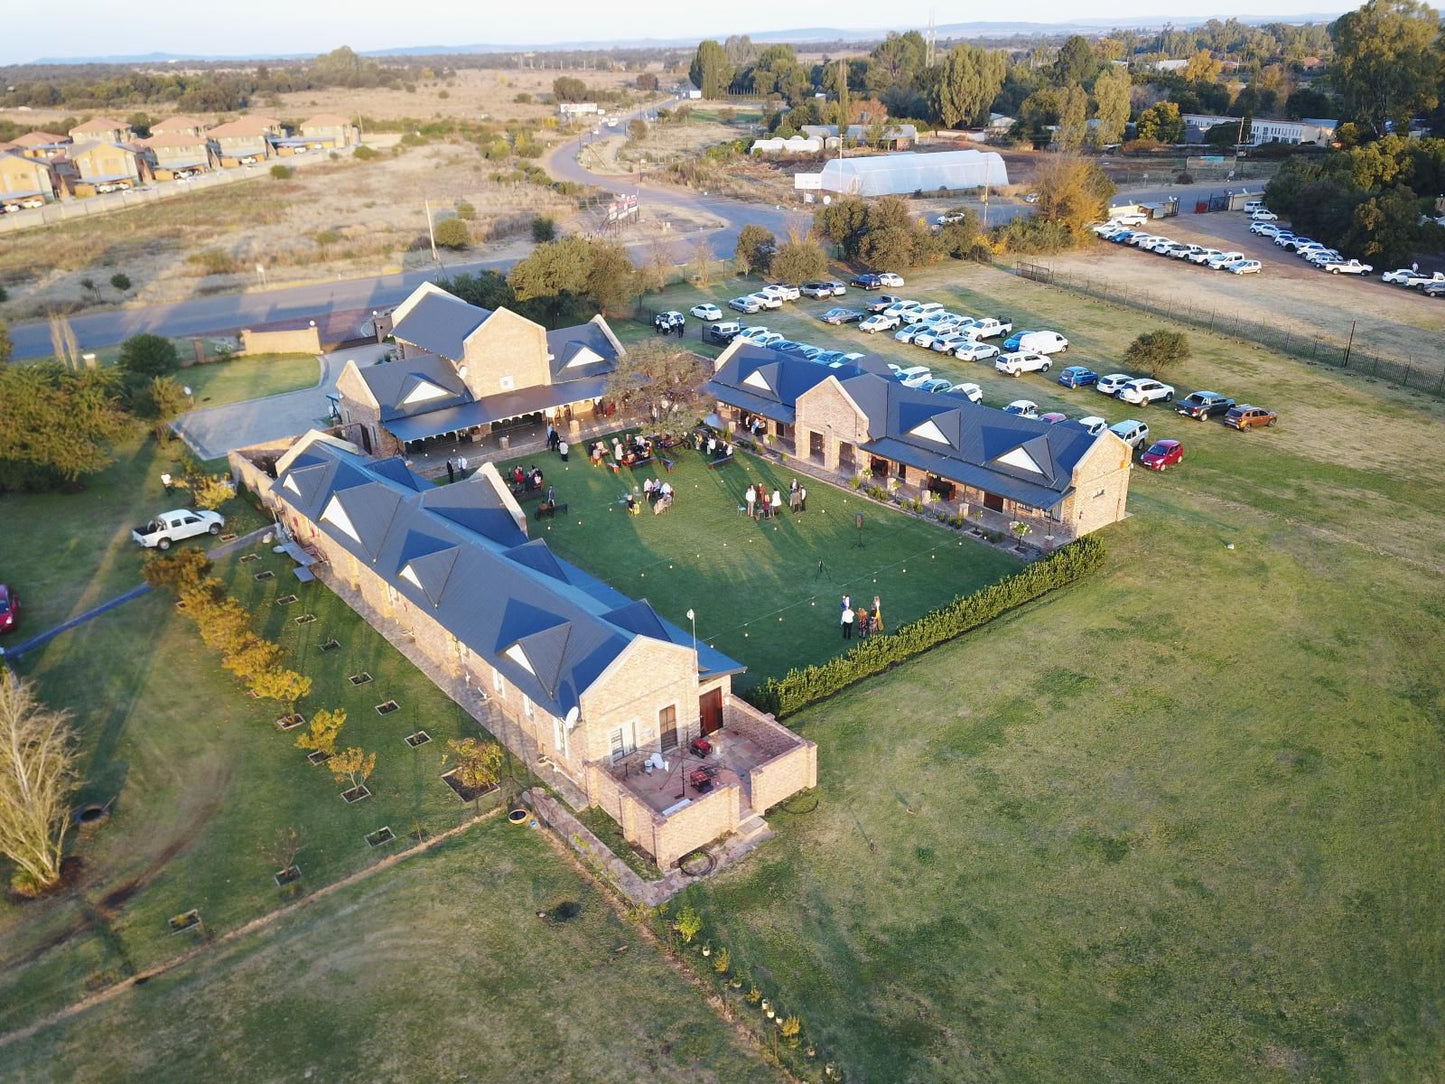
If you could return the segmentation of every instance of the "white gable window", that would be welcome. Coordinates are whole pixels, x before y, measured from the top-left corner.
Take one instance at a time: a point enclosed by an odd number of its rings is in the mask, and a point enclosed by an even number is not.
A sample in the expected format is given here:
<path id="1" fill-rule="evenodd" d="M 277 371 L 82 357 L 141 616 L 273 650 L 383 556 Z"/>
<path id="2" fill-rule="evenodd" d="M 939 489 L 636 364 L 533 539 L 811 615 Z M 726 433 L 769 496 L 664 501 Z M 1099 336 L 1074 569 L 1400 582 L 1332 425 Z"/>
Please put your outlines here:
<path id="1" fill-rule="evenodd" d="M 432 400 L 449 396 L 451 393 L 435 384 L 424 380 L 419 382 L 405 398 L 402 405 L 408 405 Z"/>
<path id="2" fill-rule="evenodd" d="M 921 438 L 951 446 L 951 443 L 941 430 L 932 419 L 929 419 L 910 430 L 910 434 Z"/>
<path id="3" fill-rule="evenodd" d="M 604 360 L 599 354 L 585 346 L 580 348 L 577 352 L 567 363 L 566 368 L 582 367 L 600 362 Z"/>
<path id="4" fill-rule="evenodd" d="M 360 542 L 359 535 L 338 497 L 333 496 L 320 517 L 322 521 L 329 522 L 355 541 Z"/>
<path id="5" fill-rule="evenodd" d="M 525 717 L 530 720 L 535 718 L 535 707 L 529 697 L 523 695 L 523 708 Z"/>
<path id="6" fill-rule="evenodd" d="M 529 673 L 535 674 L 533 667 L 525 652 L 522 648 L 520 644 L 515 644 L 506 650 L 505 655 L 521 666 Z"/>
<path id="7" fill-rule="evenodd" d="M 288 474 L 282 485 L 287 489 L 299 496 L 301 495 L 300 489 L 293 476 Z"/>
<path id="8" fill-rule="evenodd" d="M 772 392 L 773 390 L 762 375 L 760 371 L 755 370 L 743 380 L 743 384 L 757 388 L 765 391 Z"/>
<path id="9" fill-rule="evenodd" d="M 400 577 L 411 583 L 419 589 L 423 589 L 423 585 L 410 563 L 399 572 Z"/>
<path id="10" fill-rule="evenodd" d="M 505 679 L 499 670 L 493 668 L 492 674 L 494 691 L 498 695 L 503 695 L 505 692 Z"/>
<path id="11" fill-rule="evenodd" d="M 1012 466 L 1038 474 L 1044 473 L 1037 463 L 1023 448 L 1018 447 L 996 458 L 995 462 Z"/>

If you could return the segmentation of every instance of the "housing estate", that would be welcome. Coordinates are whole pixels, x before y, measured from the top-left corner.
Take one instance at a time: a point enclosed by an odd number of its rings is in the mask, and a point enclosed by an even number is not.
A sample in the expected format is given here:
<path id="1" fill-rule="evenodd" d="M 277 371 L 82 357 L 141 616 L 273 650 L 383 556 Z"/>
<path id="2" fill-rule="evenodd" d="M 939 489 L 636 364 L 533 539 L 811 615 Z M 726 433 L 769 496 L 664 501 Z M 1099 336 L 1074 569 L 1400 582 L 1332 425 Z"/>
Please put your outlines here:
<path id="1" fill-rule="evenodd" d="M 625 836 L 665 868 L 687 853 L 741 827 L 747 833 L 759 813 L 816 783 L 816 747 L 731 694 L 731 678 L 742 666 L 659 617 L 646 600 L 633 600 L 555 556 L 541 539 L 528 539 L 526 517 L 490 463 L 465 481 L 438 487 L 412 474 L 401 458 L 375 459 L 348 443 L 314 430 L 287 448 L 232 451 L 231 466 L 301 544 L 315 548 L 322 578 L 383 632 L 403 629 L 404 650 L 460 687 L 483 691 L 502 718 L 488 721 L 495 734 L 576 806 L 597 805 L 618 822 Z M 702 788 L 690 783 L 689 744 L 705 735 L 717 749 L 707 763 L 721 766 Z"/>
<path id="2" fill-rule="evenodd" d="M 264 117 L 242 117 L 210 129 L 206 133 L 212 153 L 220 165 L 227 168 L 261 161 L 271 156 L 271 137 L 282 134 L 276 122 Z"/>
<path id="3" fill-rule="evenodd" d="M 864 473 L 959 506 L 960 510 L 1020 520 L 1062 543 L 1124 518 L 1131 464 L 1130 448 L 1107 430 L 1095 435 L 1075 421 L 1053 424 L 1010 414 L 949 393 L 935 394 L 903 387 L 875 357 L 836 369 L 736 340 L 719 358 L 706 390 L 717 400 L 719 416 L 731 427 L 742 427 L 745 419 L 767 419 L 768 433 L 806 461 L 842 474 Z"/>
<path id="4" fill-rule="evenodd" d="M 1246 144 L 1257 146 L 1273 142 L 1289 144 L 1329 144 L 1334 138 L 1338 120 L 1320 118 L 1302 119 L 1298 121 L 1254 118 L 1247 123 L 1243 139 Z M 1214 115 L 1185 114 L 1186 142 L 1196 143 L 1203 142 L 1210 129 L 1221 125 L 1238 132 L 1242 118 Z"/>
<path id="5" fill-rule="evenodd" d="M 37 200 L 48 202 L 56 198 L 57 191 L 55 174 L 49 162 L 12 151 L 0 152 L 0 205 L 28 205 Z"/>
<path id="6" fill-rule="evenodd" d="M 126 143 L 134 136 L 130 127 L 126 122 L 102 116 L 92 118 L 69 130 L 70 140 L 76 144 L 99 142 L 112 143 Z"/>
<path id="7" fill-rule="evenodd" d="M 75 195 L 82 196 L 138 185 L 144 177 L 144 159 L 135 149 L 112 142 L 90 142 L 73 146 L 68 157 L 73 175 L 71 181 Z"/>
<path id="8" fill-rule="evenodd" d="M 608 377 L 626 352 L 601 315 L 582 325 L 552 331 L 507 309 L 488 310 L 468 303 L 427 282 L 388 314 L 377 316 L 378 336 L 393 335 L 400 348 L 399 361 L 362 368 L 349 361 L 337 383 L 337 412 L 344 423 L 357 423 L 365 449 L 389 456 L 412 442 L 466 433 L 476 436 L 519 420 L 543 416 L 561 421 L 591 416 L 601 402 Z"/>
<path id="9" fill-rule="evenodd" d="M 210 143 L 204 134 L 193 134 L 185 129 L 154 135 L 139 143 L 149 158 L 152 173 L 160 180 L 169 180 L 209 170 L 212 164 Z"/>

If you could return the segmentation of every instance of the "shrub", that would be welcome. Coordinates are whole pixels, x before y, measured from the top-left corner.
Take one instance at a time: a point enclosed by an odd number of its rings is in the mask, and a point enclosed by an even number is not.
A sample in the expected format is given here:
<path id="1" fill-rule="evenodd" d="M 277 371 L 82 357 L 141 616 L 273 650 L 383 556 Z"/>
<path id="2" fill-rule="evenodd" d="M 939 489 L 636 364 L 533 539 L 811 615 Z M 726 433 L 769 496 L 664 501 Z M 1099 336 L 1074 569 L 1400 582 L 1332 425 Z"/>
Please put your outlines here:
<path id="1" fill-rule="evenodd" d="M 125 292 L 131 289 L 132 285 L 131 279 L 124 272 L 118 272 L 111 276 L 109 281 L 113 288 L 121 292 Z M 4 300 L 3 296 L 0 296 L 0 301 Z M 3 295 L 3 291 L 0 291 L 0 295 Z"/>
<path id="2" fill-rule="evenodd" d="M 690 943 L 701 930 L 703 924 L 700 916 L 694 908 L 685 905 L 679 912 L 672 926 L 682 938 L 685 943 Z"/>
<path id="3" fill-rule="evenodd" d="M 756 688 L 749 698 L 761 710 L 783 717 L 831 696 L 855 682 L 877 674 L 990 621 L 1008 611 L 1076 581 L 1098 568 L 1105 554 L 1103 543 L 1091 535 L 1066 545 L 1011 576 L 902 625 L 891 635 L 873 637 L 825 663 L 791 671 L 781 679 L 769 678 Z"/>
<path id="4" fill-rule="evenodd" d="M 270 169 L 270 175 L 273 179 L 280 180 L 285 180 L 289 179 L 293 176 L 294 172 L 292 168 L 282 164 L 276 163 Z"/>
<path id="5" fill-rule="evenodd" d="M 1194 184 L 1194 179 L 1192 174 L 1186 171 L 1181 171 L 1176 178 L 1176 183 L 1183 185 Z"/>
<path id="6" fill-rule="evenodd" d="M 168 338 L 150 333 L 142 333 L 126 340 L 122 345 L 118 360 L 120 368 L 135 375 L 148 377 L 169 375 L 180 369 L 180 358 L 174 342 Z"/>
<path id="7" fill-rule="evenodd" d="M 456 216 L 464 221 L 469 222 L 474 221 L 476 217 L 476 210 L 474 206 L 467 201 L 463 200 L 458 202 L 456 206 Z"/>
<path id="8" fill-rule="evenodd" d="M 524 92 L 520 92 L 514 96 L 514 102 L 518 104 L 530 104 L 534 98 L 530 93 Z"/>
<path id="9" fill-rule="evenodd" d="M 238 268 L 235 259 L 226 251 L 218 249 L 207 249 L 186 256 L 187 262 L 201 267 L 205 275 L 231 274 Z"/>
<path id="10" fill-rule="evenodd" d="M 1142 370 L 1157 377 L 1165 369 L 1189 358 L 1191 352 L 1187 335 L 1181 332 L 1161 329 L 1140 334 L 1127 349 L 1124 358 L 1129 367 Z"/>
<path id="11" fill-rule="evenodd" d="M 555 222 L 551 217 L 539 215 L 532 219 L 531 232 L 533 241 L 539 243 L 554 241 L 556 234 Z"/>
<path id="12" fill-rule="evenodd" d="M 379 151 L 369 146 L 361 145 L 355 148 L 353 152 L 353 158 L 364 161 L 371 161 L 381 156 Z"/>
<path id="13" fill-rule="evenodd" d="M 317 245 L 323 247 L 337 243 L 341 240 L 341 234 L 336 229 L 326 229 L 318 232 L 314 238 Z"/>
<path id="14" fill-rule="evenodd" d="M 437 224 L 434 231 L 436 244 L 443 247 L 454 249 L 460 249 L 468 247 L 471 243 L 470 232 L 466 223 L 459 218 L 448 218 Z"/>

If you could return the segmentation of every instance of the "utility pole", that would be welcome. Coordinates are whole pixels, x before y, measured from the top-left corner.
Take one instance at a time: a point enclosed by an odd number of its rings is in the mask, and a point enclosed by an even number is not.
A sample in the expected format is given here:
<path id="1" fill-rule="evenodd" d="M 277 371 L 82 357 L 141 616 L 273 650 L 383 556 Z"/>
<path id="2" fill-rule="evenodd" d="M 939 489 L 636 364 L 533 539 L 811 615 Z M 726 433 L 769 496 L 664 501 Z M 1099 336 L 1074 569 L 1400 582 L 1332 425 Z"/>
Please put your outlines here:
<path id="1" fill-rule="evenodd" d="M 429 205 L 429 200 L 424 199 L 424 207 L 425 207 L 431 251 L 434 262 L 440 263 L 435 240 L 433 220 Z"/>
<path id="2" fill-rule="evenodd" d="M 847 68 L 846 59 L 840 57 L 838 62 L 839 66 L 839 116 L 838 125 L 839 147 L 839 157 L 840 163 L 844 156 L 844 144 L 848 123 L 849 104 L 848 99 Z"/>
<path id="3" fill-rule="evenodd" d="M 930 8 L 929 21 L 926 36 L 926 67 L 930 68 L 934 65 L 936 57 L 936 38 L 935 9 Z"/>

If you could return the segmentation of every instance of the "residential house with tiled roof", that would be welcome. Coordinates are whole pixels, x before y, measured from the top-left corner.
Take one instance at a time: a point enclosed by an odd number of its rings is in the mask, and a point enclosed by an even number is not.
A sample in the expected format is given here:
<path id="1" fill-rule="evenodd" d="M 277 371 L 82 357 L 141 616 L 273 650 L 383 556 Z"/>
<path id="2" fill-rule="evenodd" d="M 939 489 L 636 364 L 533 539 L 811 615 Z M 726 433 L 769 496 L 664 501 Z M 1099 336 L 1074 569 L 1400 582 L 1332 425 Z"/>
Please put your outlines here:
<path id="1" fill-rule="evenodd" d="M 68 134 L 72 142 L 77 144 L 100 142 L 116 144 L 128 142 L 133 136 L 132 130 L 126 122 L 109 117 L 99 116 L 84 122 L 70 129 Z"/>
<path id="2" fill-rule="evenodd" d="M 209 124 L 205 118 L 194 115 L 178 114 L 153 123 L 150 127 L 151 136 L 173 135 L 200 136 L 204 134 Z"/>
<path id="3" fill-rule="evenodd" d="M 141 153 L 129 146 L 99 141 L 73 145 L 68 157 L 73 173 L 72 183 L 75 196 L 79 197 L 136 186 L 142 182 L 145 164 Z"/>
<path id="4" fill-rule="evenodd" d="M 490 310 L 470 304 L 427 282 L 382 320 L 401 348 L 398 361 L 362 367 L 348 361 L 337 383 L 338 411 L 344 423 L 358 423 L 368 448 L 386 455 L 428 438 L 486 432 L 532 416 L 562 420 L 589 415 L 602 399 L 608 377 L 626 351 L 600 315 L 585 324 L 552 331 L 505 308 Z"/>
<path id="5" fill-rule="evenodd" d="M 328 147 L 338 148 L 356 145 L 359 141 L 359 129 L 348 117 L 334 114 L 318 114 L 304 120 L 301 124 L 299 135 L 310 141 L 318 141 Z"/>
<path id="6" fill-rule="evenodd" d="M 49 162 L 14 152 L 2 152 L 0 156 L 0 203 L 7 206 L 31 204 L 36 200 L 51 202 L 57 197 L 57 186 L 55 173 Z"/>
<path id="7" fill-rule="evenodd" d="M 222 167 L 229 167 L 260 162 L 270 157 L 272 153 L 270 139 L 281 134 L 276 122 L 264 117 L 243 117 L 209 129 L 206 133 L 212 154 Z"/>
<path id="8" fill-rule="evenodd" d="M 501 717 L 491 723 L 496 735 L 577 806 L 597 805 L 619 822 L 625 836 L 665 865 L 726 833 L 816 781 L 816 747 L 732 696 L 731 680 L 743 667 L 660 617 L 646 601 L 631 599 L 553 554 L 543 540 L 528 538 L 527 520 L 490 463 L 465 481 L 437 487 L 411 473 L 400 458 L 377 460 L 331 437 L 313 431 L 264 468 L 233 451 L 232 466 L 295 539 L 321 555 L 320 576 L 379 628 L 405 628 L 409 647 L 457 686 L 484 691 Z M 641 758 L 655 756 L 679 776 L 689 743 L 701 734 L 759 752 L 751 766 L 736 761 L 701 792 L 680 782 L 662 793 L 655 779 L 641 770 Z"/>
<path id="9" fill-rule="evenodd" d="M 169 132 L 164 134 L 155 134 L 139 144 L 150 163 L 151 171 L 158 180 L 168 180 L 210 170 L 213 163 L 211 147 L 205 135 L 194 135 L 183 132 Z"/>
<path id="10" fill-rule="evenodd" d="M 69 136 L 38 130 L 18 136 L 13 142 L 24 156 L 36 159 L 48 160 L 67 151 L 72 141 Z"/>
<path id="11" fill-rule="evenodd" d="M 1030 523 L 1040 534 L 1067 541 L 1124 518 L 1132 456 L 1128 446 L 1107 430 L 1094 435 L 1076 421 L 1051 422 L 1026 418 L 972 402 L 962 395 L 907 389 L 874 357 L 836 368 L 740 342 L 722 353 L 707 388 L 728 424 L 740 426 L 746 416 L 767 419 L 769 434 L 791 446 L 798 457 L 830 471 L 892 479 L 914 490 Z"/>

